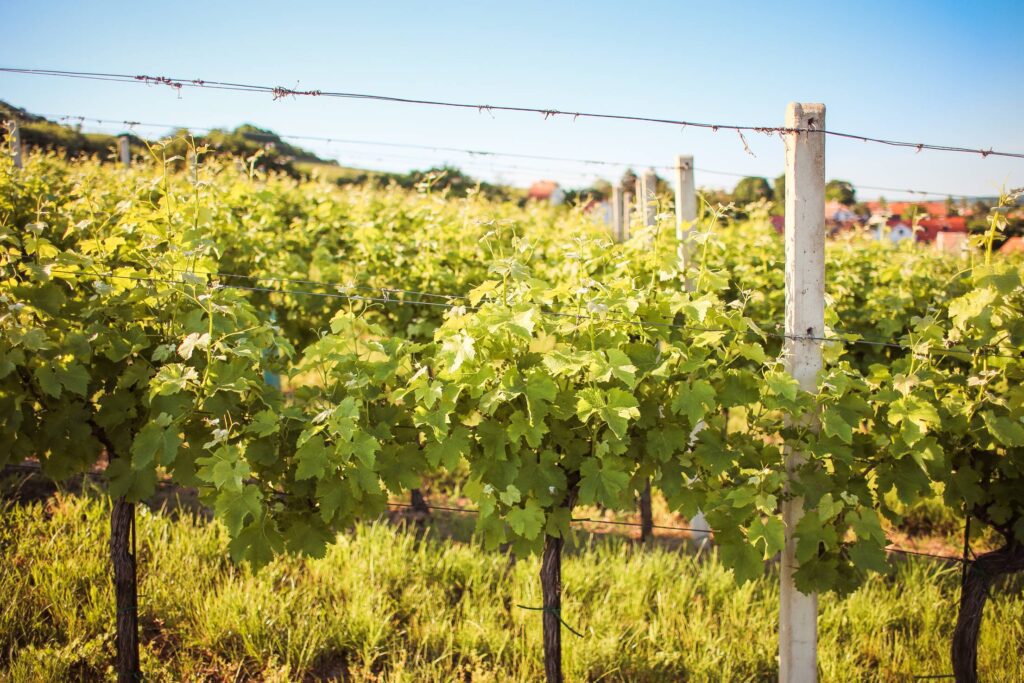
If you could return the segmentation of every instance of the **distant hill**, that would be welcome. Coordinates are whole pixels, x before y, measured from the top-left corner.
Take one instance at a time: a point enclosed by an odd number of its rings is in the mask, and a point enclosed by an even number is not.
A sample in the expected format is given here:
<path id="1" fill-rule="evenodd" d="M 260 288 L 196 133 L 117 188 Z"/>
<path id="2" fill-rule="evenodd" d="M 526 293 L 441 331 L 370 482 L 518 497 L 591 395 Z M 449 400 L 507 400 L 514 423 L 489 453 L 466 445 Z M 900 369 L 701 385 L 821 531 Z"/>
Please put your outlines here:
<path id="1" fill-rule="evenodd" d="M 320 158 L 314 153 L 285 141 L 272 131 L 244 123 L 233 130 L 214 129 L 203 134 L 182 130 L 169 131 L 167 137 L 182 139 L 172 144 L 181 146 L 180 154 L 184 152 L 184 138 L 191 136 L 198 145 L 207 145 L 214 153 L 246 158 L 259 154 L 255 164 L 261 168 L 283 172 L 296 177 L 304 174 L 296 167 L 296 162 L 326 166 L 337 166 L 337 161 Z M 68 156 L 93 155 L 103 158 L 113 158 L 118 136 L 107 134 L 82 132 L 79 127 L 51 121 L 0 100 L 0 120 L 18 119 L 23 143 L 28 146 L 63 151 Z M 142 137 L 126 132 L 133 154 L 146 154 L 147 150 Z"/>
<path id="2" fill-rule="evenodd" d="M 290 144 L 273 131 L 244 123 L 233 130 L 215 129 L 203 134 L 183 129 L 169 131 L 162 139 L 173 138 L 169 155 L 185 157 L 186 147 L 185 141 L 190 135 L 197 145 L 207 145 L 213 153 L 243 158 L 257 157 L 254 164 L 261 169 L 277 171 L 296 177 L 318 176 L 340 185 L 361 184 L 387 185 L 393 183 L 406 188 L 429 186 L 435 191 L 447 190 L 455 196 L 463 196 L 475 187 L 491 198 L 518 199 L 524 193 L 514 188 L 481 182 L 452 167 L 439 167 L 400 173 L 382 172 L 342 166 L 335 160 L 322 158 L 309 150 Z M 27 146 L 64 152 L 69 158 L 86 155 L 112 160 L 116 159 L 117 135 L 82 132 L 78 126 L 55 122 L 0 100 L 0 121 L 14 119 L 18 120 L 23 143 Z M 132 133 L 126 133 L 133 154 L 148 155 L 146 140 Z"/>

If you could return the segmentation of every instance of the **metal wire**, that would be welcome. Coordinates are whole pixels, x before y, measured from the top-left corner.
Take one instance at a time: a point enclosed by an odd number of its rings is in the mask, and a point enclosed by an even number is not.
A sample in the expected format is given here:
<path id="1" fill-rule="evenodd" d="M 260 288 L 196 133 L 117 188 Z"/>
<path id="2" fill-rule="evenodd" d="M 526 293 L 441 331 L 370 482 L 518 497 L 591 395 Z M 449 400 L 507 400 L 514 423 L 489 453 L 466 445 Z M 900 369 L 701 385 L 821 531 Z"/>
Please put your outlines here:
<path id="1" fill-rule="evenodd" d="M 203 79 L 29 68 L 0 67 L 0 72 L 31 75 L 133 83 L 165 86 L 180 90 L 187 87 L 270 94 L 276 100 L 288 97 L 326 97 L 475 110 L 490 113 L 497 111 L 541 114 L 546 118 L 565 116 L 574 119 L 585 118 L 663 124 L 682 127 L 692 127 L 713 130 L 730 130 L 738 133 L 755 132 L 768 135 L 812 132 L 841 138 L 914 149 L 977 154 L 983 157 L 998 156 L 1024 159 L 1024 153 L 941 144 L 909 142 L 816 128 L 794 128 L 775 126 L 760 126 L 713 123 L 633 115 L 597 113 L 511 105 L 491 105 L 339 91 L 305 90 L 276 86 L 236 83 Z"/>
<path id="2" fill-rule="evenodd" d="M 924 557 L 948 562 L 969 563 L 974 561 L 967 557 L 958 557 L 889 546 L 885 548 L 887 552 Z M 390 507 L 407 508 L 424 507 L 430 510 L 463 514 L 480 514 L 478 509 L 439 505 L 415 506 L 409 503 L 389 502 L 385 503 Z M 569 523 L 580 524 L 600 524 L 641 528 L 643 524 L 635 522 L 586 518 L 572 518 Z M 21 463 L 4 465 L 4 470 L 22 471 L 31 474 L 44 475 L 40 464 Z M 661 530 L 700 533 L 716 533 L 714 529 L 701 529 L 681 526 L 654 524 L 652 528 Z M 157 489 L 181 489 L 181 486 L 171 481 L 161 480 L 156 483 Z M 104 473 L 88 471 L 79 474 L 84 477 L 102 482 L 105 478 Z"/>
<path id="3" fill-rule="evenodd" d="M 672 165 L 647 163 L 632 161 L 616 161 L 529 154 L 425 144 L 403 143 L 281 133 L 264 133 L 248 131 L 242 134 L 247 138 L 300 140 L 344 144 L 415 149 L 460 153 L 472 156 L 505 157 L 626 168 L 646 168 L 671 172 L 677 168 Z M 50 115 L 54 118 L 69 121 L 89 121 L 101 124 L 120 124 L 129 127 L 137 126 L 158 127 L 172 129 L 184 129 L 210 132 L 217 128 L 179 124 L 148 123 L 136 121 L 104 119 L 79 115 Z M 885 191 L 919 195 L 925 197 L 954 197 L 968 199 L 984 199 L 986 196 L 912 189 L 873 186 L 851 183 L 856 189 Z M 739 178 L 750 177 L 750 174 L 694 167 L 695 171 L 708 174 Z M 507 166 L 514 170 L 549 170 L 526 167 Z"/>
<path id="4" fill-rule="evenodd" d="M 203 283 L 148 276 L 136 276 L 86 271 L 71 271 L 51 268 L 51 273 L 178 285 L 202 286 L 209 289 L 232 289 L 246 291 L 319 297 L 371 303 L 407 305 L 419 305 L 450 309 L 458 308 L 469 311 L 479 310 L 479 306 L 432 301 L 400 299 L 387 297 L 376 297 L 337 293 L 212 283 Z M 634 326 L 685 329 L 698 332 L 737 333 L 733 329 L 707 327 L 663 321 L 634 320 L 618 318 L 592 316 L 580 313 L 541 309 L 540 313 L 547 316 Z M 869 339 L 849 339 L 835 336 L 801 335 L 772 332 L 761 329 L 759 333 L 765 337 L 796 341 L 813 341 L 851 345 L 855 344 L 915 351 L 919 350 L 915 346 L 894 342 Z M 929 352 L 952 354 L 967 354 L 991 357 L 1020 358 L 1022 354 L 1009 354 L 987 351 L 985 347 L 959 349 L 942 347 L 924 347 Z M 420 292 L 421 295 L 454 299 L 469 299 L 464 295 L 429 293 Z M 322 286 L 345 289 L 346 285 L 318 283 Z M 265 279 L 258 276 L 228 275 L 228 277 L 242 277 L 258 280 Z M 414 290 L 385 290 L 380 291 L 414 292 Z"/>

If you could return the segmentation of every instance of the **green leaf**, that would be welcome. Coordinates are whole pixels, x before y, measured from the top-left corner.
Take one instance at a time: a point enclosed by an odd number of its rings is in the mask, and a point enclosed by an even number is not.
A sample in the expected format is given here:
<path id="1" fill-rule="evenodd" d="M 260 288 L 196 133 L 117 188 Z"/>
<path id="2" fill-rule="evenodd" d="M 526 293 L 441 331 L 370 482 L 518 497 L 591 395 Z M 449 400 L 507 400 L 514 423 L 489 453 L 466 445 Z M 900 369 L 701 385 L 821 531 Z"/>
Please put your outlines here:
<path id="1" fill-rule="evenodd" d="M 376 454 L 381 448 L 379 441 L 371 435 L 365 432 L 361 432 L 353 438 L 351 446 L 351 451 L 367 469 L 374 469 L 376 462 Z"/>
<path id="2" fill-rule="evenodd" d="M 524 507 L 514 507 L 506 514 L 505 518 L 509 525 L 516 534 L 528 540 L 537 538 L 544 526 L 545 520 L 544 514 L 540 507 L 534 501 L 530 500 L 525 503 Z"/>
<path id="3" fill-rule="evenodd" d="M 62 385 L 54 369 L 48 365 L 44 365 L 37 368 L 34 372 L 34 374 L 38 381 L 43 392 L 55 398 L 59 398 L 62 392 Z"/>
<path id="4" fill-rule="evenodd" d="M 1004 446 L 1011 447 L 1024 446 L 1024 424 L 1007 416 L 997 416 L 991 411 L 984 411 L 981 415 L 986 427 L 991 435 Z"/>
<path id="5" fill-rule="evenodd" d="M 196 463 L 201 466 L 196 475 L 202 480 L 212 484 L 218 489 L 241 490 L 243 479 L 249 476 L 250 469 L 247 463 L 242 459 L 239 448 L 235 445 L 223 444 L 208 457 L 196 459 Z"/>
<path id="6" fill-rule="evenodd" d="M 440 464 L 450 471 L 456 470 L 462 458 L 468 455 L 470 447 L 469 430 L 459 424 L 453 428 L 446 438 L 439 442 L 430 442 L 424 448 L 424 453 L 431 468 L 437 468 Z"/>
<path id="7" fill-rule="evenodd" d="M 314 435 L 305 442 L 295 453 L 295 459 L 297 464 L 295 478 L 296 480 L 321 479 L 327 474 L 328 467 L 331 463 L 330 452 L 323 439 L 320 435 Z"/>
<path id="8" fill-rule="evenodd" d="M 580 465 L 580 478 L 579 501 L 583 504 L 592 504 L 597 503 L 610 507 L 618 507 L 621 503 L 630 480 L 630 475 L 610 459 L 600 460 L 588 458 Z"/>
<path id="9" fill-rule="evenodd" d="M 848 553 L 851 560 L 858 568 L 884 573 L 888 573 L 889 569 L 884 548 L 884 541 L 881 545 L 877 540 L 862 540 L 855 543 L 848 548 Z"/>
<path id="10" fill-rule="evenodd" d="M 238 490 L 227 489 L 218 494 L 214 511 L 224 522 L 228 529 L 231 536 L 237 536 L 250 517 L 254 519 L 260 517 L 263 495 L 257 486 L 249 484 Z"/>
<path id="11" fill-rule="evenodd" d="M 75 362 L 70 362 L 66 366 L 56 368 L 56 374 L 58 379 L 65 389 L 72 393 L 82 396 L 86 395 L 90 378 L 87 370 L 81 365 Z"/>
<path id="12" fill-rule="evenodd" d="M 711 384 L 705 380 L 698 379 L 691 382 L 684 387 L 681 386 L 679 391 L 673 399 L 671 406 L 672 411 L 677 414 L 685 414 L 691 426 L 696 426 L 713 407 L 716 394 Z"/>
<path id="13" fill-rule="evenodd" d="M 441 355 L 446 359 L 449 371 L 454 372 L 458 370 L 466 362 L 474 359 L 476 355 L 475 348 L 474 339 L 465 333 L 458 333 L 449 338 L 444 341 L 441 348 Z"/>
<path id="14" fill-rule="evenodd" d="M 167 396 L 186 390 L 190 382 L 194 383 L 198 382 L 199 377 L 196 369 L 180 364 L 170 364 L 160 368 L 151 381 L 151 395 Z"/>
<path id="15" fill-rule="evenodd" d="M 348 486 L 343 482 L 334 477 L 328 477 L 318 481 L 316 493 L 321 517 L 325 523 L 330 524 L 340 517 L 347 517 L 356 503 Z"/>
<path id="16" fill-rule="evenodd" d="M 787 373 L 776 371 L 765 373 L 765 381 L 770 390 L 775 394 L 783 397 L 791 401 L 795 401 L 799 390 L 799 385 L 797 381 Z"/>
<path id="17" fill-rule="evenodd" d="M 901 426 L 900 434 L 907 446 L 912 446 L 916 443 L 927 433 L 930 428 L 940 425 L 940 418 L 934 406 L 930 403 L 913 394 L 898 399 L 889 404 L 888 417 L 889 424 Z"/>
<path id="18" fill-rule="evenodd" d="M 748 538 L 753 546 L 763 545 L 764 551 L 763 556 L 766 560 L 782 550 L 784 546 L 784 523 L 776 517 L 768 517 L 766 518 L 755 518 L 748 528 Z"/>
<path id="19" fill-rule="evenodd" d="M 304 519 L 295 520 L 286 530 L 284 536 L 286 547 L 293 552 L 316 558 L 325 557 L 327 544 L 333 540 L 331 533 L 319 523 L 316 517 L 308 520 Z"/>
<path id="20" fill-rule="evenodd" d="M 828 406 L 823 411 L 821 416 L 823 432 L 827 435 L 839 438 L 843 443 L 852 444 L 853 429 L 856 424 L 849 423 L 841 410 L 833 406 Z"/>
<path id="21" fill-rule="evenodd" d="M 741 584 L 761 578 L 764 574 L 764 564 L 762 556 L 755 547 L 738 539 L 730 539 L 721 543 L 719 554 L 723 564 L 733 570 L 736 580 Z"/>
<path id="22" fill-rule="evenodd" d="M 180 343 L 177 349 L 177 353 L 183 360 L 190 360 L 195 349 L 204 349 L 208 347 L 210 343 L 210 337 L 209 333 L 191 333 Z"/>
<path id="23" fill-rule="evenodd" d="M 175 459 L 182 441 L 177 427 L 170 423 L 170 417 L 163 413 L 159 418 L 144 425 L 138 433 L 131 446 L 133 468 L 140 470 L 147 467 L 152 467 L 157 461 L 162 465 L 171 465 Z"/>
<path id="24" fill-rule="evenodd" d="M 509 484 L 504 491 L 499 496 L 499 498 L 505 505 L 512 506 L 521 501 L 521 494 L 518 488 L 511 484 Z"/>
<path id="25" fill-rule="evenodd" d="M 273 520 L 264 514 L 241 530 L 229 544 L 229 553 L 232 559 L 236 562 L 248 561 L 257 569 L 271 562 L 276 554 L 283 552 L 284 548 L 284 539 Z"/>

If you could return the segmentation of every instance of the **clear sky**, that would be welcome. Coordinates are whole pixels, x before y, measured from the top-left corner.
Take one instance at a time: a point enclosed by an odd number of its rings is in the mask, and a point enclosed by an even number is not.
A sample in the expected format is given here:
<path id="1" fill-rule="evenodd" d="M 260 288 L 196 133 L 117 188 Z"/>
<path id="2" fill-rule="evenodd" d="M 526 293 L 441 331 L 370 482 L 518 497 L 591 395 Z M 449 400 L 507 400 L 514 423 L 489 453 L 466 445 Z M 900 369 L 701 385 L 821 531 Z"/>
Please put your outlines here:
<path id="1" fill-rule="evenodd" d="M 457 2 L 115 2 L 4 0 L 0 66 L 142 74 L 570 110 L 633 114 L 712 122 L 781 126 L 788 101 L 825 102 L 828 129 L 913 141 L 1024 152 L 1024 3 L 1020 1 L 838 2 Z M 188 89 L 179 94 L 165 87 L 0 74 L 0 98 L 34 112 L 201 126 L 233 126 L 247 121 L 285 133 L 671 165 L 676 154 L 693 154 L 698 168 L 774 177 L 783 170 L 783 146 L 778 138 L 749 133 L 750 156 L 735 133 L 639 123 L 552 119 L 533 114 L 486 113 L 327 98 L 288 98 L 277 101 L 266 95 Z M 828 176 L 868 185 L 987 195 L 1024 184 L 1024 160 L 900 149 L 829 138 L 827 150 Z M 573 187 L 622 170 L 574 164 L 461 156 L 457 154 L 329 143 L 303 145 L 351 165 L 400 170 L 449 160 L 480 177 L 521 184 L 538 177 L 551 177 Z M 735 178 L 698 172 L 698 185 L 730 188 Z M 858 196 L 899 198 L 899 193 L 862 190 Z"/>

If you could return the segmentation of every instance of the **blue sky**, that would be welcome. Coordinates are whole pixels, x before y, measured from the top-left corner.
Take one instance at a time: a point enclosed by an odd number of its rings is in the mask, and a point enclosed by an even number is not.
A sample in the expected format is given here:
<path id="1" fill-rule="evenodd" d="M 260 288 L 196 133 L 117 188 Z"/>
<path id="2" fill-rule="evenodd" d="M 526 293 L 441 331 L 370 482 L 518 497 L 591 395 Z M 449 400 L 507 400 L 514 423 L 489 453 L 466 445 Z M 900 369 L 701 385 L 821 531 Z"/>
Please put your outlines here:
<path id="1" fill-rule="evenodd" d="M 828 128 L 902 140 L 1024 151 L 1024 90 L 1023 3 L 1017 2 L 619 2 L 389 2 L 101 3 L 6 0 L 0 65 L 170 76 L 475 102 L 643 115 L 712 122 L 781 126 L 789 100 L 825 102 Z M 233 126 L 246 121 L 285 133 L 671 165 L 675 154 L 694 154 L 698 168 L 774 177 L 782 171 L 783 147 L 779 138 L 749 134 L 750 156 L 735 133 L 660 125 L 543 118 L 539 115 L 466 111 L 322 98 L 272 100 L 270 96 L 190 89 L 179 94 L 164 87 L 0 74 L 0 98 L 38 113 L 205 126 Z M 829 138 L 827 152 L 828 175 L 870 185 L 987 195 L 1024 184 L 1024 160 L 907 150 Z M 475 157 L 463 165 L 476 176 L 521 184 L 538 177 L 553 177 L 572 187 L 621 170 L 575 164 Z M 310 142 L 305 146 L 354 166 L 400 170 L 445 161 L 466 162 L 459 154 Z M 735 178 L 698 172 L 698 185 L 731 187 Z M 900 197 L 899 193 L 862 190 L 860 196 Z"/>

